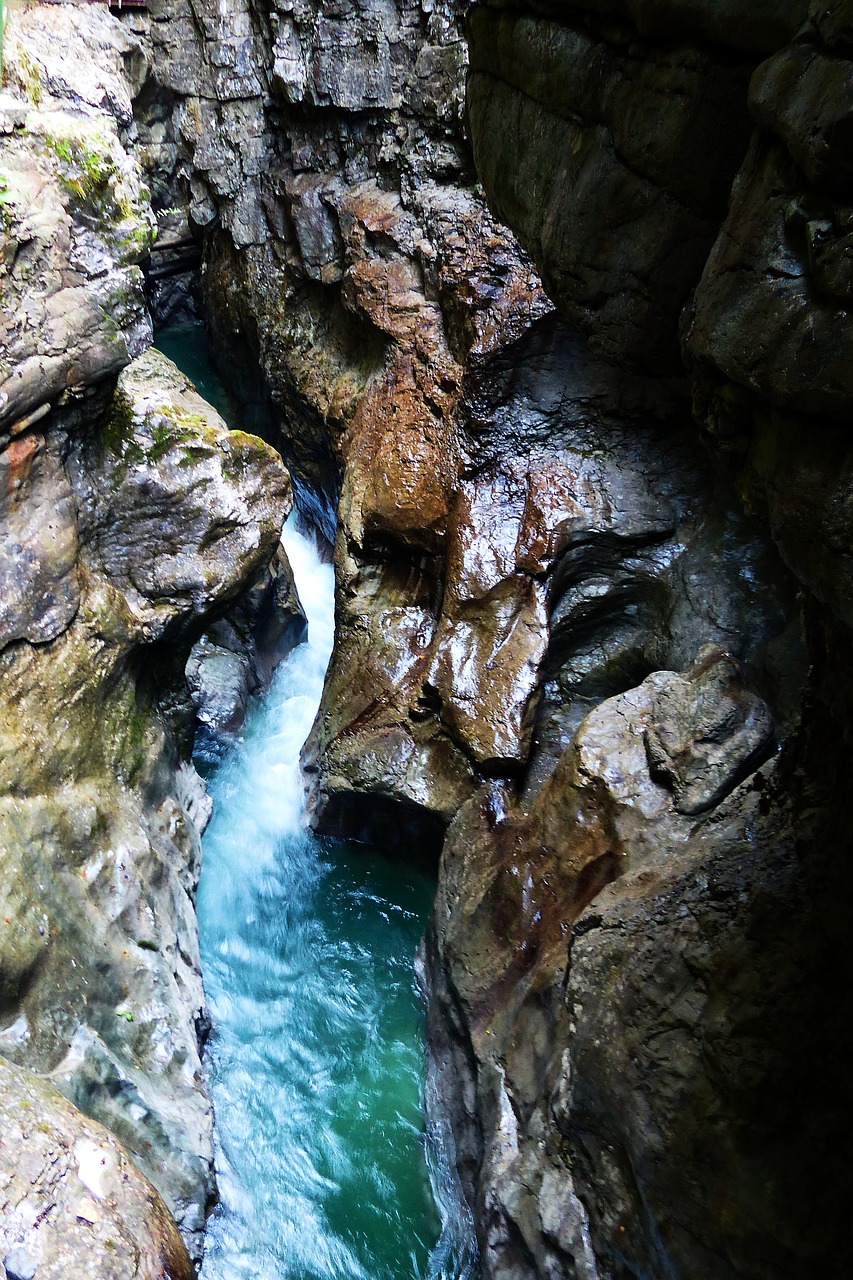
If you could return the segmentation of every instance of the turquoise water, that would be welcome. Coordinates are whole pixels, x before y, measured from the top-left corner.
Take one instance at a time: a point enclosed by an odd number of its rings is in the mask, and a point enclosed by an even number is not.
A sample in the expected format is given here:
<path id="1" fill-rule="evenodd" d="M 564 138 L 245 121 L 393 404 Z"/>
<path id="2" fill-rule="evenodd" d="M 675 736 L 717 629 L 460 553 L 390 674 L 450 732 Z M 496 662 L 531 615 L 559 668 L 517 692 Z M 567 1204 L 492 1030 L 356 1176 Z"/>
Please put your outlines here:
<path id="1" fill-rule="evenodd" d="M 154 344 L 188 376 L 199 392 L 220 414 L 232 428 L 241 425 L 239 407 L 229 393 L 209 358 L 207 342 L 203 325 L 199 323 L 181 325 L 157 331 Z"/>
<path id="2" fill-rule="evenodd" d="M 286 542 L 309 619 L 309 638 L 277 672 L 269 696 L 254 710 L 241 745 L 210 782 L 216 812 L 204 840 L 203 870 L 198 902 L 205 986 L 215 1028 L 207 1056 L 218 1126 L 218 1170 L 222 1207 L 212 1220 L 204 1276 L 209 1280 L 278 1277 L 325 1280 L 362 1277 L 400 1279 L 426 1275 L 440 1228 L 429 1187 L 422 1137 L 423 1025 L 412 963 L 434 890 L 431 876 L 360 848 L 323 843 L 303 830 L 298 752 L 314 717 L 332 639 L 332 572 L 302 535 L 288 530 Z"/>
<path id="3" fill-rule="evenodd" d="M 434 894 L 434 875 L 411 863 L 411 849 L 392 857 L 344 843 L 320 841 L 305 830 L 299 752 L 315 716 L 334 637 L 333 570 L 290 521 L 283 537 L 309 621 L 308 639 L 280 667 L 266 696 L 251 709 L 241 742 L 207 781 L 216 805 L 204 842 L 198 909 L 205 988 L 214 1028 L 204 1056 L 217 1119 L 217 1172 L 221 1201 L 210 1222 L 201 1280 L 474 1280 L 470 1223 L 461 1212 L 449 1156 L 439 1133 L 425 1140 L 422 1113 L 424 1082 L 423 1015 L 412 964 Z M 204 357 L 203 333 L 184 330 L 158 336 L 158 345 L 196 379 L 186 353 Z M 202 382 L 208 397 L 216 376 L 207 366 Z"/>

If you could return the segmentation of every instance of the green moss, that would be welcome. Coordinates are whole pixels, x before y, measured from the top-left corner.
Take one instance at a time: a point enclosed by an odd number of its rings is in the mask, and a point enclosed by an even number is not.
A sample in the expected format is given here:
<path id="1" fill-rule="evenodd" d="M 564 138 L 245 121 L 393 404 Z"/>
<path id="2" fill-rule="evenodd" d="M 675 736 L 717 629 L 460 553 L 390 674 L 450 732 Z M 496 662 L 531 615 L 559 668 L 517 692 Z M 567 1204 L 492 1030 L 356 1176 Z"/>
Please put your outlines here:
<path id="1" fill-rule="evenodd" d="M 30 56 L 25 49 L 21 48 L 19 52 L 19 59 L 20 73 L 23 87 L 33 107 L 39 107 L 42 96 L 42 89 L 41 68 Z"/>
<path id="2" fill-rule="evenodd" d="M 208 456 L 210 451 L 206 445 L 190 444 L 183 448 L 181 457 L 178 464 L 183 467 L 187 467 L 195 465 Z"/>
<path id="3" fill-rule="evenodd" d="M 116 168 L 114 160 L 103 140 L 95 133 L 86 141 L 77 137 L 46 134 L 45 139 L 48 146 L 62 163 L 59 178 L 66 190 L 80 201 L 90 200 L 97 195 L 106 200 L 110 194 L 110 187 L 116 175 Z M 133 212 L 128 208 L 128 217 Z"/>
<path id="4" fill-rule="evenodd" d="M 133 415 L 131 401 L 118 391 L 114 397 L 111 416 L 104 427 L 102 435 L 106 448 L 118 458 L 127 463 L 143 461 L 144 451 L 134 435 Z"/>
<path id="5" fill-rule="evenodd" d="M 138 256 L 148 248 L 152 237 L 152 229 L 140 216 L 148 193 L 142 190 L 135 192 L 126 185 L 124 176 L 117 165 L 111 139 L 96 131 L 84 135 L 44 133 L 45 143 L 60 163 L 57 176 L 76 206 L 90 209 L 95 216 L 114 224 L 130 224 L 121 241 L 124 248 Z"/>
<path id="6" fill-rule="evenodd" d="M 152 443 L 145 452 L 146 460 L 150 462 L 157 462 L 171 449 L 180 445 L 184 445 L 182 461 L 186 462 L 188 453 L 195 449 L 201 455 L 208 450 L 202 439 L 208 430 L 208 426 L 200 415 L 186 412 L 172 405 L 165 404 L 158 407 L 159 418 L 151 428 Z"/>
<path id="7" fill-rule="evenodd" d="M 269 458 L 269 447 L 257 437 L 235 429 L 228 434 L 229 447 L 222 460 L 223 474 L 234 483 L 241 483 L 245 478 L 246 471 L 261 467 Z"/>

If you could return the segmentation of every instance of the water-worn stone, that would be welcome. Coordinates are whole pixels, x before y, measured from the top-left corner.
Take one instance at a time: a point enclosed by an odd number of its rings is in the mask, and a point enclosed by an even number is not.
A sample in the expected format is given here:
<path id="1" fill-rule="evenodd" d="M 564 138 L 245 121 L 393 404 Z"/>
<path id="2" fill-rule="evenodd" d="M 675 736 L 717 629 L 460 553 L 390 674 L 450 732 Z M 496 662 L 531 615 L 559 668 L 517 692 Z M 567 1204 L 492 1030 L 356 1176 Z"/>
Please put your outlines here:
<path id="1" fill-rule="evenodd" d="M 606 536 L 554 570 L 547 676 L 525 794 L 494 782 L 463 807 L 447 834 L 427 948 L 432 978 L 430 1033 L 488 1276 L 796 1275 L 837 1269 L 845 1229 L 832 1129 L 850 1091 L 835 1092 L 849 1037 L 833 976 L 818 1001 L 826 955 L 836 955 L 845 932 L 835 902 L 847 877 L 846 785 L 829 762 L 844 759 L 845 681 L 828 730 L 829 685 L 805 702 L 805 724 L 779 761 L 743 782 L 773 747 L 772 720 L 764 701 L 742 686 L 737 662 L 709 655 L 683 675 L 644 673 L 635 622 L 642 583 L 666 583 L 667 505 L 658 503 L 659 529 L 630 553 Z M 695 303 L 681 322 L 697 417 L 805 588 L 849 624 L 848 443 L 842 426 L 849 411 L 847 30 L 840 6 L 776 6 L 604 3 L 477 6 L 473 11 L 469 112 L 474 149 L 489 198 L 531 251 L 562 312 L 584 326 L 607 359 L 681 375 L 674 337 L 679 310 L 698 282 Z M 792 1007 L 804 1030 L 795 1054 L 798 1079 L 828 1070 L 833 1092 L 808 1113 L 824 1158 L 800 1126 L 796 1096 L 784 1084 Z M 664 273 L 652 265 L 674 227 L 661 213 L 661 194 L 678 193 L 682 224 L 704 208 L 703 246 Z M 738 634 L 749 589 L 732 597 L 694 576 L 690 551 L 673 598 L 704 602 Z M 609 665 L 571 654 L 598 600 L 630 603 L 605 642 Z M 814 668 L 849 664 L 849 637 L 826 613 L 811 639 Z M 718 151 L 703 133 L 719 108 L 720 76 L 729 84 L 728 180 Z M 699 564 L 726 560 L 719 507 L 694 546 Z M 682 615 L 680 665 L 692 660 L 705 637 Z M 747 667 L 766 698 L 771 646 Z M 599 703 L 565 746 L 584 697 Z M 799 1203 L 798 1165 L 809 1165 L 809 1206 Z M 600 492 L 622 498 L 626 490 L 609 468 Z M 644 94 L 654 88 L 668 100 L 643 116 Z M 727 218 L 719 201 L 742 159 Z M 630 323 L 640 301 L 652 317 L 648 331 Z M 697 177 L 710 183 L 704 207 L 687 185 Z M 617 663 L 627 692 L 606 698 Z M 746 78 L 762 52 L 774 55 L 755 72 L 747 104 Z M 549 493 L 558 488 L 559 462 L 548 458 Z M 747 106 L 761 127 L 748 148 Z M 828 934 L 817 941 L 808 922 L 823 917 Z M 800 776 L 796 802 L 783 802 L 794 776 Z M 688 91 L 688 69 L 709 96 Z M 778 656 L 791 669 L 787 641 Z"/>
<path id="2" fill-rule="evenodd" d="M 226 615 L 212 624 L 192 647 L 185 670 L 197 723 L 194 752 L 218 760 L 235 741 L 244 719 L 249 697 L 266 686 L 275 668 L 307 635 L 307 620 L 301 604 L 284 547 L 280 545 L 271 564 L 264 567 L 257 580 Z"/>
<path id="3" fill-rule="evenodd" d="M 290 479 L 278 456 L 258 439 L 240 431 L 230 431 L 217 412 L 198 395 L 188 378 L 163 354 L 152 348 L 123 370 L 105 427 L 74 442 L 70 468 L 78 509 L 79 536 L 92 562 L 124 595 L 146 640 L 158 640 L 174 620 L 203 615 L 233 598 L 266 566 L 276 550 L 284 516 L 290 508 Z"/>
<path id="4" fill-rule="evenodd" d="M 77 564 L 78 542 L 76 511 L 69 482 L 51 441 L 32 430 L 10 442 L 0 455 L 0 516 L 3 532 L 0 541 L 0 645 L 23 639 L 37 643 L 52 640 L 67 627 L 79 606 L 80 586 Z"/>
<path id="5" fill-rule="evenodd" d="M 195 1273 L 172 1218 L 155 1188 L 141 1175 L 113 1133 L 84 1116 L 45 1079 L 0 1060 L 0 1256 L 8 1280 L 64 1280 L 69 1276 L 97 1275 L 100 1280 L 157 1280 L 165 1275 L 175 1280 L 191 1280 Z"/>
<path id="6" fill-rule="evenodd" d="M 431 1039 L 468 1194 L 475 1208 L 486 1276 L 573 1274 L 595 1280 L 625 1265 L 632 1274 L 807 1276 L 820 1259 L 832 1268 L 843 1219 L 838 1167 L 825 1164 L 838 1107 L 849 1105 L 846 1086 L 829 1107 L 816 1100 L 806 1123 L 822 1135 L 817 1145 L 803 1141 L 798 1095 L 781 1086 L 789 1067 L 798 1075 L 814 1070 L 828 1017 L 834 1026 L 831 1077 L 836 1080 L 850 1031 L 829 1012 L 839 995 L 834 979 L 817 999 L 825 948 L 808 943 L 814 918 L 826 915 L 828 953 L 838 946 L 839 900 L 849 864 L 826 855 L 828 782 L 819 786 L 823 807 L 800 819 L 789 782 L 768 765 L 698 820 L 677 810 L 672 793 L 650 773 L 645 743 L 673 689 L 673 674 L 662 672 L 594 709 L 533 803 L 521 808 L 496 784 L 460 811 L 443 849 L 436 906 L 427 936 Z M 804 1037 L 792 1054 L 788 1030 L 792 1004 Z M 794 1150 L 809 1167 L 807 1204 Z M 818 1231 L 800 1229 L 799 1212 L 820 1223 Z M 732 773 L 740 762 L 737 739 L 733 739 Z"/>
<path id="7" fill-rule="evenodd" d="M 734 187 L 729 214 L 697 288 L 694 303 L 684 319 L 684 349 L 691 366 L 696 414 L 716 450 L 728 459 L 751 506 L 768 520 L 783 557 L 808 589 L 850 624 L 852 584 L 845 497 L 849 467 L 846 421 L 850 400 L 851 219 L 849 169 L 849 48 L 832 34 L 834 20 L 844 29 L 843 13 L 834 19 L 817 4 L 808 31 L 757 69 L 749 93 L 754 116 L 761 124 Z"/>
<path id="8" fill-rule="evenodd" d="M 710 364 L 731 381 L 752 392 L 779 409 L 842 417 L 851 395 L 850 349 L 851 340 L 848 282 L 842 269 L 853 216 L 846 203 L 803 190 L 804 182 L 782 145 L 757 137 L 736 182 L 729 216 L 702 275 L 686 332 L 686 352 L 701 365 Z"/>
<path id="9" fill-rule="evenodd" d="M 849 277 L 845 92 L 850 27 L 839 6 L 663 0 L 475 6 L 467 115 L 486 193 L 533 253 L 568 324 L 559 322 L 524 251 L 485 207 L 460 129 L 465 55 L 455 4 L 375 0 L 333 12 L 316 2 L 264 11 L 248 0 L 154 0 L 122 18 L 139 145 L 164 232 L 203 257 L 201 285 L 216 350 L 255 424 L 286 445 L 302 501 L 331 536 L 338 498 L 336 655 L 307 755 L 318 827 L 403 848 L 447 837 L 430 940 L 432 1043 L 453 1075 L 444 1092 L 489 1277 L 671 1275 L 801 1277 L 833 1271 L 839 1205 L 824 1096 L 800 1123 L 785 1098 L 786 1060 L 794 1063 L 797 1099 L 812 1095 L 821 1033 L 843 1063 L 834 974 L 843 879 L 828 852 L 850 840 L 825 817 L 828 794 L 844 792 L 846 748 L 828 694 L 844 648 L 814 596 L 846 619 L 851 602 L 844 413 Z M 15 638 L 0 657 L 26 741 L 9 757 L 11 813 L 30 822 L 19 847 L 51 850 L 63 818 L 49 807 L 74 759 L 76 815 L 93 787 L 101 806 L 65 845 L 97 903 L 110 879 L 89 853 L 101 829 L 157 884 L 175 873 L 176 987 L 196 998 L 190 892 L 196 847 L 175 810 L 200 812 L 198 793 L 174 768 L 142 701 L 141 656 L 184 662 L 186 645 L 204 633 L 194 670 L 201 705 L 205 661 L 225 671 L 217 717 L 231 719 L 254 677 L 237 582 L 255 569 L 249 518 L 200 556 L 205 514 L 180 488 L 186 389 L 163 406 L 122 414 L 111 457 L 80 415 L 63 417 L 80 520 L 66 531 L 67 558 L 37 555 L 11 628 L 32 608 L 64 631 L 46 645 L 60 675 L 43 681 L 33 646 Z M 117 988 L 84 1017 L 73 972 L 63 978 L 72 1044 L 60 1078 L 105 1108 L 105 1080 L 117 1100 L 109 1115 L 175 1191 L 200 1181 L 187 1118 L 169 1108 L 145 1041 L 150 1026 Z M 112 958 L 106 982 L 148 994 L 164 980 L 147 942 L 149 898 L 131 886 L 107 951 L 125 943 L 132 974 Z M 760 518 L 805 586 L 813 673 L 807 716 L 776 764 L 752 773 L 770 742 L 770 705 L 783 739 L 799 714 L 798 613 Z M 40 991 L 41 935 L 26 927 L 9 952 L 24 1012 L 3 1026 L 17 1054 L 44 1026 L 22 1019 Z M 729 458 L 750 515 L 702 460 L 688 416 L 685 351 L 698 415 L 716 455 Z M 202 444 L 193 471 L 225 505 L 229 478 Z M 111 777 L 147 802 L 140 812 L 112 813 Z M 824 793 L 813 794 L 822 742 L 840 743 Z M 794 1228 L 801 1170 L 815 1231 Z M 60 493 L 59 476 L 40 463 L 31 492 Z M 48 716 L 57 747 L 42 761 L 35 756 Z M 689 669 L 707 642 L 732 656 Z M 183 262 L 176 246 L 151 265 L 152 276 Z M 698 292 L 677 347 L 678 314 L 698 282 Z M 76 256 L 94 272 L 100 250 L 87 241 Z M 134 561 L 132 509 L 147 560 Z M 28 690 L 37 679 L 48 692 L 37 709 Z M 158 1026 L 184 1023 L 169 1002 Z M 275 461 L 252 445 L 276 486 Z M 730 180 L 744 162 L 728 215 Z"/>
<path id="10" fill-rule="evenodd" d="M 766 704 L 742 686 L 740 664 L 729 655 L 711 647 L 699 654 L 695 666 L 683 678 L 677 677 L 658 691 L 653 704 L 652 721 L 646 732 L 646 746 L 652 773 L 673 790 L 676 810 L 685 814 L 697 814 L 715 806 L 744 777 L 755 769 L 772 750 L 774 729 L 772 716 Z"/>
<path id="11" fill-rule="evenodd" d="M 66 440 L 55 422 L 48 434 L 77 500 L 79 541 L 75 566 L 82 590 L 75 618 L 49 644 L 9 644 L 2 655 L 4 698 L 0 739 L 2 774 L 0 810 L 6 929 L 0 940 L 4 988 L 0 1042 L 6 1055 L 48 1073 L 67 1096 L 118 1134 L 163 1194 L 197 1251 L 211 1189 L 211 1110 L 201 1079 L 197 1035 L 204 1008 L 193 901 L 201 850 L 193 821 L 203 810 L 176 772 L 174 751 L 151 708 L 156 663 L 142 657 L 167 633 L 179 649 L 181 628 L 223 606 L 256 578 L 274 552 L 289 503 L 288 476 L 274 452 L 252 438 L 230 433 L 166 357 L 152 351 L 130 365 L 100 423 L 73 426 Z"/>
<path id="12" fill-rule="evenodd" d="M 274 451 L 246 434 L 233 434 L 166 359 L 153 352 L 134 361 L 114 395 L 114 378 L 151 336 L 137 263 L 150 246 L 153 216 L 132 147 L 132 99 L 142 86 L 147 65 L 141 46 L 103 6 L 65 5 L 13 13 L 4 49 L 6 74 L 19 106 L 1 137 L 4 322 L 0 353 L 5 398 L 0 408 L 4 515 L 0 560 L 5 574 L 0 735 L 0 1047 L 5 1056 L 45 1074 L 81 1110 L 110 1127 L 159 1190 L 197 1258 L 212 1184 L 212 1111 L 200 1074 L 199 1039 L 205 1016 L 193 902 L 200 857 L 199 832 L 210 804 L 190 766 L 181 764 L 155 704 L 199 629 L 265 574 L 290 503 L 288 476 Z M 136 1245 L 116 1255 L 117 1274 L 158 1274 L 171 1259 L 174 1274 L 190 1272 L 164 1208 L 151 1210 L 164 1254 L 145 1263 Z M 75 1219 L 56 1245 L 59 1275 L 86 1268 L 68 1261 L 82 1232 L 99 1239 L 94 1222 Z M 134 1174 L 125 1173 L 126 1213 L 134 1220 Z M 19 1240 L 10 1244 L 13 1268 L 28 1267 Z M 7 1149 L 0 1166 L 7 1187 L 16 1151 Z"/>

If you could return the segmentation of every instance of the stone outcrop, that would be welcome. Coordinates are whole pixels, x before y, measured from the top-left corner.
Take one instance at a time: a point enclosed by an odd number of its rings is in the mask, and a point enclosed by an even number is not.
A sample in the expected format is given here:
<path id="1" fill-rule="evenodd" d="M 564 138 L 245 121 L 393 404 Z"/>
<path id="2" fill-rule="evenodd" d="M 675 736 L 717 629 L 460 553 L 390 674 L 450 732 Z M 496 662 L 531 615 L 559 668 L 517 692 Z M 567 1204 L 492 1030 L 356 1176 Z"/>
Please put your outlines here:
<path id="1" fill-rule="evenodd" d="M 190 1232 L 200 1232 L 211 1190 L 211 1113 L 200 1075 L 197 1033 L 204 1011 L 193 900 L 200 855 L 198 830 L 210 808 L 190 765 L 181 765 L 156 713 L 156 698 L 175 651 L 190 647 L 193 626 L 235 597 L 274 553 L 289 502 L 288 476 L 273 452 L 255 438 L 229 432 L 165 357 L 151 351 L 127 367 L 103 419 L 92 424 L 49 417 L 45 436 L 23 435 L 35 458 L 53 458 L 59 493 L 71 492 L 78 600 L 75 614 L 50 642 L 11 641 L 0 656 L 4 683 L 2 810 L 5 933 L 2 940 L 5 1026 L 0 1035 L 5 1055 L 51 1076 L 68 1097 L 119 1134 Z M 22 470 L 16 498 L 26 505 L 29 479 Z M 54 503 L 51 515 L 59 537 L 62 507 Z"/>
<path id="2" fill-rule="evenodd" d="M 257 578 L 243 593 L 235 606 L 209 626 L 191 649 L 185 668 L 186 679 L 195 713 L 196 726 L 194 755 L 217 761 L 234 744 L 244 720 L 249 698 L 267 685 L 273 670 L 307 635 L 307 621 L 284 549 L 280 547 L 272 562 L 264 566 Z"/>
<path id="3" fill-rule="evenodd" d="M 454 1124 L 463 1177 L 476 1211 L 485 1275 L 660 1275 L 809 1275 L 841 1246 L 843 1173 L 831 1152 L 837 1116 L 849 1102 L 849 1091 L 834 1084 L 831 1105 L 797 1089 L 817 1069 L 836 1082 L 850 1034 L 837 1020 L 838 988 L 824 967 L 839 942 L 847 868 L 826 856 L 826 839 L 837 849 L 839 817 L 829 820 L 823 779 L 809 797 L 821 802 L 816 822 L 799 816 L 803 795 L 782 761 L 772 760 L 742 784 L 742 720 L 713 715 L 717 760 L 728 764 L 712 808 L 698 822 L 650 767 L 648 741 L 662 739 L 675 719 L 695 741 L 705 735 L 709 686 L 724 690 L 714 701 L 746 700 L 755 720 L 768 713 L 745 695 L 726 654 L 707 654 L 686 677 L 657 672 L 634 690 L 601 703 L 584 721 L 551 777 L 527 808 L 496 786 L 461 810 L 448 835 L 427 951 L 432 981 L 431 1035 Z M 818 919 L 827 930 L 825 946 L 813 940 Z M 833 1052 L 824 1048 L 828 1026 L 833 1026 Z"/>
<path id="4" fill-rule="evenodd" d="M 0 219 L 3 235 L 2 277 L 4 303 L 0 346 L 0 432 L 5 438 L 25 429 L 32 414 L 112 377 L 150 342 L 151 330 L 141 291 L 140 261 L 153 241 L 154 222 L 142 173 L 122 146 L 118 132 L 131 126 L 136 46 L 103 8 L 87 14 L 85 49 L 75 36 L 73 18 L 77 10 L 62 6 L 10 23 L 4 42 L 4 81 L 15 96 L 4 96 L 1 114 L 4 189 Z M 70 50 L 79 47 L 79 66 L 69 68 Z"/>
<path id="5" fill-rule="evenodd" d="M 0 1060 L 0 1258 L 8 1280 L 30 1280 L 35 1276 L 63 1280 L 70 1275 L 97 1275 L 100 1280 L 157 1280 L 165 1275 L 175 1280 L 191 1280 L 195 1273 L 176 1227 L 160 1195 L 140 1173 L 111 1131 L 87 1118 L 43 1080 Z"/>
<path id="6" fill-rule="evenodd" d="M 203 242 L 202 289 L 222 371 L 295 468 L 298 500 L 333 532 L 317 495 L 337 504 L 338 638 L 321 715 L 306 750 L 315 824 L 327 832 L 391 840 L 412 832 L 433 845 L 483 775 L 544 775 L 591 702 L 662 665 L 684 666 L 704 641 L 741 645 L 739 609 L 755 610 L 742 655 L 755 663 L 779 619 L 779 600 L 759 601 L 732 559 L 711 572 L 702 565 L 709 544 L 723 536 L 754 566 L 766 556 L 760 537 L 717 498 L 690 436 L 686 398 L 678 386 L 611 368 L 569 326 L 555 324 L 551 306 L 525 254 L 483 205 L 459 130 L 464 47 L 455 12 L 448 6 L 353 9 L 333 20 L 312 6 L 272 13 L 269 27 L 255 8 L 235 3 L 221 21 L 202 7 L 202 26 L 152 7 L 151 18 L 129 19 L 151 58 L 152 73 L 139 98 L 139 135 L 161 138 L 149 157 L 167 200 L 178 201 Z M 672 126 L 685 136 L 698 113 L 704 138 L 722 136 L 730 84 L 708 65 L 699 78 L 695 110 Z M 196 656 L 217 664 L 228 707 L 239 704 L 242 665 L 215 642 Z M 725 208 L 713 168 L 692 205 L 706 222 L 704 255 Z M 733 141 L 719 166 L 729 182 L 741 153 Z M 647 235 L 660 239 L 658 220 L 650 214 Z M 697 238 L 689 218 L 682 235 Z"/>
<path id="7" fill-rule="evenodd" d="M 176 748 L 192 712 L 182 676 L 188 650 L 201 633 L 263 582 L 291 502 L 289 477 L 277 453 L 255 437 L 229 429 L 169 360 L 152 350 L 140 263 L 150 248 L 155 220 L 133 143 L 132 97 L 146 80 L 144 51 L 105 7 L 65 5 L 15 13 L 4 46 L 7 92 L 0 111 L 0 265 L 4 328 L 0 345 L 0 475 L 3 480 L 0 770 L 0 1053 L 29 1073 L 8 1075 L 8 1089 L 42 1099 L 44 1131 L 62 1145 L 102 1140 L 48 1097 L 48 1083 L 119 1138 L 176 1218 L 196 1259 L 212 1191 L 212 1107 L 201 1079 L 200 1040 L 206 1025 L 194 907 L 202 829 L 211 809 L 201 781 Z M 2 1185 L 16 1198 L 9 1164 L 20 1157 L 33 1176 L 21 1248 L 45 1247 L 38 1274 L 71 1274 L 86 1240 L 100 1251 L 140 1230 L 138 1250 L 121 1247 L 106 1276 L 192 1273 L 163 1204 L 112 1142 L 110 1159 L 122 1188 L 116 1207 L 56 1235 L 57 1178 L 64 1166 L 38 1171 L 38 1140 L 3 1126 Z"/>
<path id="8" fill-rule="evenodd" d="M 813 599 L 845 614 L 844 441 L 831 420 L 845 402 L 845 23 L 799 0 L 784 5 L 626 0 L 470 8 L 464 33 L 452 5 L 260 6 L 238 1 L 166 9 L 154 0 L 149 15 L 128 18 L 151 64 L 136 110 L 162 230 L 201 243 L 201 293 L 222 368 L 256 424 L 281 445 L 296 474 L 297 498 L 331 536 L 336 505 L 337 641 L 321 712 L 305 752 L 317 828 L 401 847 L 442 844 L 438 902 L 427 947 L 431 1037 L 488 1276 L 803 1275 L 825 1264 L 838 1217 L 831 1162 L 816 1166 L 782 1088 L 785 1001 L 802 1012 L 801 1080 L 819 1042 L 816 1015 L 798 992 L 819 980 L 806 922 L 831 917 L 844 875 L 816 872 L 835 812 L 815 782 L 817 714 L 840 723 L 813 681 L 817 654 L 838 663 L 839 634 L 811 605 L 807 658 L 795 588 L 772 542 Z M 202 642 L 192 662 L 217 664 L 222 716 L 238 713 L 247 671 L 223 632 Z M 794 1241 L 795 1168 L 813 1172 L 816 1231 Z M 783 957 L 784 922 L 797 915 L 796 957 Z M 470 54 L 465 107 L 474 165 L 462 134 L 465 37 Z M 773 1100 L 752 1130 L 749 1110 L 763 1096 Z M 695 417 L 712 445 L 713 467 L 698 442 Z M 826 1132 L 820 1106 L 806 1125 Z"/>

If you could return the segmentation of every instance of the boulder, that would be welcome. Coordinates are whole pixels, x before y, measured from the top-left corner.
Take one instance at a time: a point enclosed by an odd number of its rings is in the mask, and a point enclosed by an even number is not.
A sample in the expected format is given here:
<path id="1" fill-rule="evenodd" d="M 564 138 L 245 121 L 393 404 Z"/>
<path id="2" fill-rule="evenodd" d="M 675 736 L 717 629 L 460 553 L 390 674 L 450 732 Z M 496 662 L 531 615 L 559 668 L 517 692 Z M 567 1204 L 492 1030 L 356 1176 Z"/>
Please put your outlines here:
<path id="1" fill-rule="evenodd" d="M 0 1257 L 8 1280 L 62 1280 L 71 1275 L 97 1275 L 100 1280 L 157 1280 L 165 1275 L 175 1280 L 192 1280 L 195 1272 L 180 1236 L 162 1198 L 138 1169 L 112 1132 L 88 1118 L 58 1093 L 49 1080 L 0 1060 Z"/>

